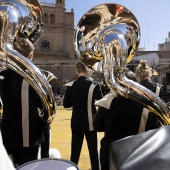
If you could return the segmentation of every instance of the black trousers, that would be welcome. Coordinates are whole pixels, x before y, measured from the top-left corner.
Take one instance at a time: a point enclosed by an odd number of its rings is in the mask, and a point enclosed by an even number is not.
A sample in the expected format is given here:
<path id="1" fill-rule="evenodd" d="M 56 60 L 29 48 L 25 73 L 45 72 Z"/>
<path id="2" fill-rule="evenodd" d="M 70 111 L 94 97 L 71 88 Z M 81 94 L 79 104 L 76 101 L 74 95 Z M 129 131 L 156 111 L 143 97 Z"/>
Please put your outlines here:
<path id="1" fill-rule="evenodd" d="M 19 166 L 27 162 L 35 160 L 38 158 L 38 145 L 33 147 L 29 147 L 13 148 L 9 148 L 11 149 L 6 148 L 8 155 L 10 155 L 11 156 L 13 160 L 14 166 Z"/>
<path id="2" fill-rule="evenodd" d="M 49 158 L 49 154 L 50 142 L 50 130 L 46 129 L 45 131 L 44 129 L 44 136 L 45 140 L 41 145 L 41 158 Z"/>
<path id="3" fill-rule="evenodd" d="M 71 154 L 70 161 L 71 161 L 78 165 L 80 154 L 82 147 L 84 136 L 86 137 L 87 144 L 89 152 L 91 165 L 92 170 L 99 170 L 99 164 L 98 149 L 97 132 L 95 131 L 76 131 L 72 130 L 72 134 L 71 149 Z"/>
<path id="4" fill-rule="evenodd" d="M 102 144 L 100 150 L 100 158 L 101 170 L 109 170 L 109 147 L 111 143 L 107 142 L 109 143 L 105 142 L 107 143 Z"/>

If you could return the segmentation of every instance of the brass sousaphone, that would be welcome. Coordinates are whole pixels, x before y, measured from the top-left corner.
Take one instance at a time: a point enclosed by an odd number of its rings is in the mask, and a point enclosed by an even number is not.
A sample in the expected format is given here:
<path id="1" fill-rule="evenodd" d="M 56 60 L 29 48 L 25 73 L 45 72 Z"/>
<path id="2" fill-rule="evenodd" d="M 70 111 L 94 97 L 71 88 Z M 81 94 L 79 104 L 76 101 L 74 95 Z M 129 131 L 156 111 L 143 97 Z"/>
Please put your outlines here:
<path id="1" fill-rule="evenodd" d="M 43 103 L 45 108 L 48 112 L 42 112 L 38 115 L 47 123 L 51 123 L 54 117 L 56 110 L 56 106 L 54 96 L 51 85 L 49 83 L 51 77 L 50 75 L 50 79 L 44 75 L 44 71 L 40 71 L 40 69 L 35 66 L 32 62 L 22 55 L 17 51 L 13 49 L 13 44 L 16 36 L 19 31 L 26 35 L 34 45 L 39 39 L 43 31 L 43 25 L 44 27 L 43 18 L 43 13 L 42 9 L 38 0 L 0 0 L 0 62 L 1 66 L 12 69 L 23 77 L 34 89 L 38 94 Z"/>
<path id="2" fill-rule="evenodd" d="M 140 39 L 140 28 L 137 20 L 131 11 L 122 5 L 111 3 L 106 4 L 101 4 L 94 7 L 84 14 L 80 20 L 76 28 L 74 35 L 74 45 L 75 51 L 80 61 L 90 68 L 96 72 L 103 73 L 105 81 L 112 92 L 120 95 L 124 97 L 130 98 L 140 103 L 145 107 L 156 114 L 160 121 L 162 125 L 169 125 L 170 123 L 168 116 L 169 114 L 169 109 L 164 101 L 154 93 L 141 85 L 133 81 L 128 79 L 125 75 L 126 67 L 127 65 L 135 55 L 139 45 Z"/>

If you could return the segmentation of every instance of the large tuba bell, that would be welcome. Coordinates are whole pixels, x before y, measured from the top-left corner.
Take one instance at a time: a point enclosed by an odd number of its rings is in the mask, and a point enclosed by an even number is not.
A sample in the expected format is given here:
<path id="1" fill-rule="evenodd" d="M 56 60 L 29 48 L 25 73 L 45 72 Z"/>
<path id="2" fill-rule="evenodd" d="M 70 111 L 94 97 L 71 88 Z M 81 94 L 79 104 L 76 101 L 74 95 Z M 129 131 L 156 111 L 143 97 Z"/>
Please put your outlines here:
<path id="1" fill-rule="evenodd" d="M 13 49 L 13 44 L 16 36 L 19 31 L 26 35 L 34 45 L 40 37 L 43 31 L 43 14 L 42 9 L 38 1 L 39 0 L 0 0 L 0 64 L 5 67 L 13 70 L 22 76 L 35 90 L 37 92 L 43 103 L 48 115 L 47 116 L 45 112 L 39 115 L 45 122 L 50 123 L 52 122 L 54 116 L 56 111 L 56 107 L 54 97 L 51 86 L 48 80 L 40 70 L 29 60 L 23 56 L 17 51 Z"/>
<path id="2" fill-rule="evenodd" d="M 140 39 L 140 28 L 137 20 L 131 11 L 125 7 L 121 5 L 110 3 L 105 4 L 101 4 L 91 9 L 83 15 L 78 24 L 75 31 L 74 36 L 74 45 L 75 51 L 79 59 L 87 66 L 97 72 L 103 73 L 105 81 L 112 92 L 120 95 L 124 97 L 130 98 L 140 103 L 153 112 L 157 115 L 162 125 L 169 125 L 170 123 L 168 116 L 169 114 L 169 109 L 166 104 L 161 98 L 156 96 L 153 92 L 133 81 L 128 79 L 125 75 L 126 67 L 127 65 L 135 55 L 139 45 Z"/>

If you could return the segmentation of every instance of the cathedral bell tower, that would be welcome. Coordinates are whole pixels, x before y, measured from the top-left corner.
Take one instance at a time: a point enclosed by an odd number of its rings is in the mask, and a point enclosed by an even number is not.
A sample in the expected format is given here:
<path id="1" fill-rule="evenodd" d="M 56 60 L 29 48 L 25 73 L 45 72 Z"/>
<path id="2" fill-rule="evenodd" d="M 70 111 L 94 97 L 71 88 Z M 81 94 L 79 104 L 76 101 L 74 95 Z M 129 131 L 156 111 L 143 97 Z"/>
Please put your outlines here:
<path id="1" fill-rule="evenodd" d="M 65 0 L 57 0 L 56 3 L 58 4 L 61 3 L 59 4 L 64 4 L 65 6 Z"/>
<path id="2" fill-rule="evenodd" d="M 66 10 L 65 5 L 65 0 L 56 0 L 56 10 L 59 11 L 65 11 Z"/>

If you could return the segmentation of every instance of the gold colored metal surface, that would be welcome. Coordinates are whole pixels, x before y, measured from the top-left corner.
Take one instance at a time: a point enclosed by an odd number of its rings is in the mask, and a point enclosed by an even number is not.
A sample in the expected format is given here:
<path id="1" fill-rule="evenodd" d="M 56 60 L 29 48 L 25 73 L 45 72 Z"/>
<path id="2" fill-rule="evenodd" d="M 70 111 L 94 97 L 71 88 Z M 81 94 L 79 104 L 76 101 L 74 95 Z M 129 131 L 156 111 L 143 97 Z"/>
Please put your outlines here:
<path id="1" fill-rule="evenodd" d="M 138 83 L 128 79 L 125 75 L 127 65 L 135 55 L 139 45 L 140 39 L 140 27 L 136 18 L 130 10 L 123 6 L 118 4 L 110 3 L 106 3 L 94 7 L 84 14 L 80 20 L 75 30 L 74 37 L 74 48 L 78 58 L 82 62 L 87 66 L 96 72 L 102 73 L 106 83 L 112 92 L 120 95 L 124 97 L 130 98 L 140 103 L 153 112 L 157 115 L 161 123 L 163 124 L 169 125 L 170 121 L 168 117 L 170 111 L 165 102 L 153 92 L 144 87 Z"/>

